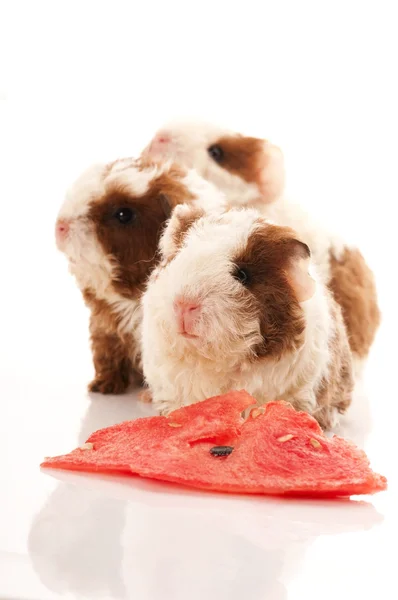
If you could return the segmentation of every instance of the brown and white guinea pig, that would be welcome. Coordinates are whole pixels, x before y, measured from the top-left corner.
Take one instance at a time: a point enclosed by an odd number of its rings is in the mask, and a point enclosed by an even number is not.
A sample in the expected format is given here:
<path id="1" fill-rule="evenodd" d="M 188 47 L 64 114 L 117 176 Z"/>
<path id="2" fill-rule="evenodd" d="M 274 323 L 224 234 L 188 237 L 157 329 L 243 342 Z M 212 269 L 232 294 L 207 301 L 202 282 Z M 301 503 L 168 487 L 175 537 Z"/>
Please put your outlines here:
<path id="1" fill-rule="evenodd" d="M 172 158 L 178 163 L 197 170 L 205 179 L 209 180 L 226 192 L 229 205 L 238 207 L 249 206 L 262 210 L 264 204 L 273 202 L 282 195 L 285 184 L 284 158 L 280 148 L 266 140 L 230 132 L 208 123 L 190 122 L 175 122 L 165 126 L 157 132 L 142 154 L 156 158 Z"/>
<path id="2" fill-rule="evenodd" d="M 261 402 L 277 399 L 289 400 L 295 408 L 310 412 L 326 430 L 335 424 L 338 412 L 344 412 L 350 403 L 353 384 L 351 354 L 340 308 L 325 285 L 308 274 L 310 263 L 310 251 L 292 229 L 271 224 L 254 209 L 232 209 L 223 213 L 206 214 L 199 209 L 184 205 L 176 207 L 160 242 L 162 261 L 151 275 L 143 299 L 143 315 L 142 344 L 144 374 L 155 405 L 163 412 L 235 389 L 245 389 Z"/>
<path id="3" fill-rule="evenodd" d="M 311 249 L 313 260 L 317 263 L 319 275 L 330 288 L 336 300 L 341 306 L 356 366 L 359 372 L 368 354 L 380 322 L 380 314 L 373 274 L 358 249 L 347 245 L 344 241 L 313 220 L 300 206 L 290 201 L 284 193 L 285 179 L 283 155 L 277 147 L 267 141 L 223 130 L 210 124 L 178 122 L 164 126 L 158 132 L 142 154 L 156 159 L 169 157 L 184 165 L 195 168 L 203 177 L 217 185 L 225 194 L 229 205 L 255 207 L 275 223 L 292 227 Z"/>
<path id="4" fill-rule="evenodd" d="M 56 239 L 58 247 L 68 257 L 70 270 L 76 279 L 85 301 L 91 311 L 90 328 L 95 377 L 89 386 L 90 391 L 105 393 L 124 393 L 130 382 L 142 382 L 141 354 L 139 345 L 141 321 L 140 299 L 148 276 L 157 261 L 157 247 L 162 228 L 175 205 L 184 202 L 190 202 L 195 206 L 209 207 L 222 206 L 224 201 L 222 193 L 192 170 L 187 170 L 168 163 L 156 164 L 130 159 L 122 159 L 110 164 L 95 165 L 82 174 L 67 193 L 65 201 L 59 213 L 56 225 Z"/>

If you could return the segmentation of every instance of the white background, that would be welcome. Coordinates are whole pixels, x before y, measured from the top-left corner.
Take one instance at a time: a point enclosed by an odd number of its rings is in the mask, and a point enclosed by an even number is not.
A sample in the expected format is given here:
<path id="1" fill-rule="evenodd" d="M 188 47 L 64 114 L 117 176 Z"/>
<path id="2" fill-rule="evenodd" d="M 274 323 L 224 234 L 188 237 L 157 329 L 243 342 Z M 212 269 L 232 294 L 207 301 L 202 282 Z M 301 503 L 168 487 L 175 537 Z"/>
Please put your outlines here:
<path id="1" fill-rule="evenodd" d="M 18 1 L 0 3 L 0 255 L 1 259 L 0 378 L 0 597 L 43 600 L 65 594 L 67 598 L 134 598 L 138 600 L 240 598 L 273 600 L 310 598 L 397 597 L 391 546 L 397 535 L 396 495 L 397 343 L 397 134 L 397 4 L 386 0 L 221 2 Z M 61 483 L 38 471 L 43 456 L 71 450 L 96 428 L 150 411 L 132 398 L 88 398 L 85 387 L 92 375 L 87 329 L 87 312 L 62 256 L 55 251 L 52 227 L 66 187 L 92 161 L 137 154 L 162 122 L 174 116 L 197 116 L 279 143 L 285 152 L 290 195 L 359 245 L 377 275 L 383 322 L 346 432 L 367 449 L 375 467 L 390 477 L 390 491 L 370 500 L 373 504 L 327 503 L 293 503 L 203 495 L 135 481 L 132 485 L 67 477 Z"/>

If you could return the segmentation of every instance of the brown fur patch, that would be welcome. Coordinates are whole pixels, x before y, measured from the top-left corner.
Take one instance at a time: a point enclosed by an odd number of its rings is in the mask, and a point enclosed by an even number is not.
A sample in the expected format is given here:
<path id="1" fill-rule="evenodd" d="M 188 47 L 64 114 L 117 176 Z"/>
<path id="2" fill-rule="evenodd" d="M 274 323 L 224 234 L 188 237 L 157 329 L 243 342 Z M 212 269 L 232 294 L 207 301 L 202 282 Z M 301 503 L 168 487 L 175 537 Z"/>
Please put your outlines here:
<path id="1" fill-rule="evenodd" d="M 264 159 L 264 141 L 258 138 L 242 136 L 238 135 L 224 136 L 218 139 L 214 144 L 222 149 L 223 155 L 218 164 L 233 174 L 237 175 L 249 183 L 257 183 L 259 178 L 259 173 L 263 167 Z"/>
<path id="2" fill-rule="evenodd" d="M 358 250 L 346 248 L 341 258 L 337 260 L 332 254 L 330 258 L 331 270 L 331 280 L 329 286 L 337 303 L 341 306 L 342 312 L 348 335 L 350 345 L 352 352 L 361 358 L 365 358 L 369 352 L 381 320 L 381 316 L 377 301 L 377 293 L 373 274 Z"/>
<path id="3" fill-rule="evenodd" d="M 285 184 L 285 170 L 283 153 L 278 147 L 264 140 L 236 134 L 219 138 L 212 146 L 218 146 L 222 153 L 217 160 L 213 159 L 220 167 L 224 168 L 234 175 L 239 176 L 242 180 L 257 186 L 259 195 L 257 200 L 252 202 L 252 206 L 257 206 L 261 210 L 262 205 L 273 202 L 282 194 Z"/>
<path id="4" fill-rule="evenodd" d="M 335 326 L 335 331 L 333 336 L 330 341 L 330 346 L 331 358 L 329 366 L 328 378 L 323 380 L 322 384 L 317 391 L 316 397 L 319 408 L 314 415 L 324 430 L 330 430 L 334 425 L 335 409 L 340 413 L 344 413 L 351 404 L 354 381 L 351 354 L 346 331 L 340 308 L 335 301 L 331 298 L 332 304 L 331 310 Z"/>
<path id="5" fill-rule="evenodd" d="M 108 187 L 105 197 L 93 200 L 87 217 L 94 223 L 97 237 L 106 255 L 110 258 L 114 268 L 114 276 L 112 284 L 116 292 L 125 298 L 134 298 L 142 292 L 147 278 L 157 260 L 157 250 L 159 239 L 164 225 L 173 207 L 180 203 L 191 200 L 193 197 L 181 181 L 182 171 L 177 167 L 173 167 L 168 171 L 158 176 L 151 183 L 148 191 L 143 196 L 133 196 L 127 186 L 115 183 Z M 114 215 L 121 208 L 133 210 L 134 218 L 130 223 L 121 224 Z"/>
<path id="6" fill-rule="evenodd" d="M 200 208 L 191 206 L 189 207 L 184 207 L 184 211 L 179 210 L 174 212 L 171 220 L 168 225 L 165 236 L 162 241 L 161 247 L 162 253 L 162 258 L 161 267 L 165 266 L 172 260 L 173 260 L 183 245 L 185 238 L 189 230 L 195 222 L 206 213 Z"/>
<path id="7" fill-rule="evenodd" d="M 194 199 L 181 180 L 186 173 L 176 165 L 171 168 L 153 179 L 147 192 L 141 196 L 134 196 L 126 185 L 114 183 L 108 185 L 105 197 L 92 199 L 88 217 L 94 225 L 97 238 L 103 249 L 113 266 L 113 278 L 111 284 L 115 293 L 125 298 L 138 300 L 143 291 L 146 280 L 158 260 L 157 251 L 158 242 L 164 225 L 172 210 L 176 205 Z M 141 358 L 132 334 L 121 332 L 119 326 L 120 318 L 105 300 L 97 298 L 94 290 L 85 290 L 83 293 L 86 303 L 91 310 L 90 329 L 95 377 L 88 390 L 104 393 L 123 393 L 132 382 L 141 384 L 143 380 Z M 135 217 L 130 223 L 122 224 L 115 218 L 115 213 L 121 208 L 133 210 Z M 152 161 L 146 161 L 139 164 L 142 169 L 151 167 Z M 126 159 L 125 172 L 135 162 Z"/>
<path id="8" fill-rule="evenodd" d="M 205 214 L 203 210 L 198 208 L 192 208 L 189 214 L 183 215 L 178 215 L 178 226 L 174 229 L 173 234 L 173 240 L 177 251 L 182 247 L 185 237 L 187 233 L 194 223 Z"/>
<path id="9" fill-rule="evenodd" d="M 130 383 L 142 384 L 143 379 L 140 354 L 134 346 L 134 339 L 132 335 L 126 334 L 120 335 L 118 328 L 118 317 L 112 310 L 109 304 L 104 300 L 97 299 L 92 292 L 85 290 L 83 294 L 86 303 L 91 310 L 90 325 L 91 342 L 95 372 L 95 378 L 89 385 L 89 391 L 107 394 L 119 394 L 125 392 Z"/>
<path id="10" fill-rule="evenodd" d="M 289 268 L 292 260 L 308 257 L 308 247 L 296 239 L 293 231 L 289 228 L 262 224 L 260 228 L 250 236 L 246 248 L 240 255 L 235 257 L 235 263 L 239 269 L 244 269 L 248 272 L 249 277 L 246 287 L 250 294 L 251 310 L 258 315 L 263 341 L 254 350 L 257 357 L 280 357 L 287 352 L 293 351 L 302 344 L 305 326 L 303 312 L 296 298 L 288 276 Z"/>

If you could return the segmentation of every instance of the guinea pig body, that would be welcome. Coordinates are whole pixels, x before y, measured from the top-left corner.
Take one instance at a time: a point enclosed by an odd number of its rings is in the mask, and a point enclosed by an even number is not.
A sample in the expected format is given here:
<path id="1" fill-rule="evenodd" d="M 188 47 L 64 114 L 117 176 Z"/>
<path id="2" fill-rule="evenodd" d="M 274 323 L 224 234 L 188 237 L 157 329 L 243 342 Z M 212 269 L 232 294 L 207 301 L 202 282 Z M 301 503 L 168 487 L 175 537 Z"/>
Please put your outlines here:
<path id="1" fill-rule="evenodd" d="M 68 257 L 70 271 L 75 277 L 85 301 L 91 312 L 90 329 L 95 376 L 89 387 L 90 391 L 105 393 L 123 393 L 131 383 L 142 383 L 142 366 L 140 345 L 142 312 L 140 300 L 147 278 L 157 261 L 157 247 L 162 228 L 175 205 L 184 202 L 206 207 L 206 201 L 212 207 L 223 204 L 223 195 L 217 189 L 194 172 L 167 163 L 155 165 L 147 162 L 124 159 L 110 164 L 93 166 L 80 176 L 68 192 L 64 203 L 59 213 L 56 228 L 57 247 Z"/>
<path id="2" fill-rule="evenodd" d="M 309 245 L 320 276 L 329 287 L 342 309 L 352 352 L 359 371 L 368 354 L 380 322 L 380 312 L 378 306 L 376 288 L 373 274 L 358 249 L 348 245 L 340 238 L 316 222 L 298 205 L 293 203 L 284 195 L 285 176 L 282 152 L 277 147 L 267 141 L 222 130 L 210 124 L 190 123 L 171 123 L 160 130 L 143 153 L 154 157 L 172 157 L 179 163 L 195 167 L 202 176 L 216 184 L 225 194 L 229 205 L 255 207 L 265 216 L 277 224 L 292 227 L 303 241 Z"/>
<path id="3" fill-rule="evenodd" d="M 144 373 L 156 406 L 166 413 L 180 406 L 235 389 L 245 389 L 261 403 L 276 399 L 283 399 L 315 416 L 324 428 L 329 429 L 335 424 L 338 412 L 344 412 L 350 403 L 353 383 L 351 355 L 340 309 L 325 285 L 308 275 L 309 251 L 290 228 L 271 225 L 254 210 L 231 210 L 219 215 L 206 215 L 189 207 L 181 206 L 176 208 L 160 243 L 163 260 L 151 276 L 143 300 L 143 320 L 142 341 Z"/>

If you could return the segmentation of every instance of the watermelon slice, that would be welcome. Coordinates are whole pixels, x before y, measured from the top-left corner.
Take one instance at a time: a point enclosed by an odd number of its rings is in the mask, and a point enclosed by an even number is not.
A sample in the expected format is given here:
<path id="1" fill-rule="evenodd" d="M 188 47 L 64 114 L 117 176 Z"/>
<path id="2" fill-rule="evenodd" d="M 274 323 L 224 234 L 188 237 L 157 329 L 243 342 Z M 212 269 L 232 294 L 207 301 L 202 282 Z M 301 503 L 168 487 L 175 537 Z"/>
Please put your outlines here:
<path id="1" fill-rule="evenodd" d="M 254 408 L 245 421 L 241 413 L 256 403 L 247 392 L 233 392 L 176 410 L 166 417 L 161 416 L 137 419 L 100 430 L 91 435 L 85 445 L 66 455 L 45 459 L 43 467 L 91 472 L 136 474 L 147 477 L 209 490 L 238 493 L 324 497 L 350 496 L 356 494 L 370 494 L 386 489 L 387 480 L 371 470 L 366 454 L 351 443 L 339 437 L 327 438 L 314 418 L 305 413 L 295 411 L 290 404 L 283 402 L 271 402 L 260 408 Z"/>

